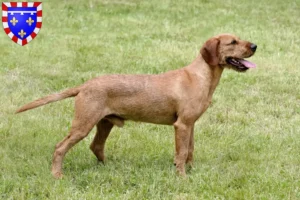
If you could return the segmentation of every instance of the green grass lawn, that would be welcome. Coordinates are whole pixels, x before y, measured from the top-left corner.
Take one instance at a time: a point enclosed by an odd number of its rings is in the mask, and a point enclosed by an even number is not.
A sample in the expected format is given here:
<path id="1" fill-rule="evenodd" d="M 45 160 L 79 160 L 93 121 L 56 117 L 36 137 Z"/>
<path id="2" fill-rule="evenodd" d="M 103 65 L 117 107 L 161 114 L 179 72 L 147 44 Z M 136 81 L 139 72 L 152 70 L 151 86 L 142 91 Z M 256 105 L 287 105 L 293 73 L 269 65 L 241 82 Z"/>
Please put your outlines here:
<path id="1" fill-rule="evenodd" d="M 52 0 L 43 2 L 43 23 L 41 31 L 35 39 L 23 48 L 11 41 L 3 30 L 0 36 L 0 90 L 1 94 L 0 107 L 0 199 L 179 199 L 300 199 L 300 12 L 300 0 L 293 0 L 233 0 L 229 1 L 219 0 L 150 0 L 146 1 L 134 0 L 78 0 L 68 1 Z M 230 70 L 224 71 L 222 78 L 213 98 L 213 104 L 195 126 L 195 168 L 189 171 L 186 179 L 176 176 L 173 164 L 174 144 L 174 127 L 140 123 L 127 122 L 123 129 L 114 128 L 107 142 L 106 154 L 107 160 L 105 165 L 99 164 L 89 148 L 95 130 L 67 154 L 64 164 L 64 177 L 61 181 L 53 179 L 50 170 L 54 147 L 68 132 L 73 114 L 73 98 L 59 102 L 17 115 L 12 114 L 18 107 L 37 98 L 78 85 L 96 76 L 113 73 L 135 74 L 140 73 L 155 74 L 182 67 L 188 64 L 196 57 L 202 44 L 210 37 L 223 32 L 233 33 L 258 45 L 257 53 L 250 60 L 257 64 L 258 68 L 241 74 Z"/>

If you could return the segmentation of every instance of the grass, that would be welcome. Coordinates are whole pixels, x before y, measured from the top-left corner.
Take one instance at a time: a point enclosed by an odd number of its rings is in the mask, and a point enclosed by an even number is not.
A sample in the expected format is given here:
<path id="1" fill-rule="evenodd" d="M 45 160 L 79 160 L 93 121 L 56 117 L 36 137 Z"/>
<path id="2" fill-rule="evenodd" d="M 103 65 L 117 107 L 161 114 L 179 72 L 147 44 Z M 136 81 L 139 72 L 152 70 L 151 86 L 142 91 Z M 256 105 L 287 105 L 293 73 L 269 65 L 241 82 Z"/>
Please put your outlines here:
<path id="1" fill-rule="evenodd" d="M 0 199 L 300 199 L 300 69 L 300 37 L 300 2 L 289 0 L 246 1 L 198 0 L 162 0 L 141 1 L 137 0 L 112 0 L 66 1 L 52 0 L 43 2 L 43 26 L 37 37 L 27 45 L 22 47 L 12 42 L 3 31 L 0 35 L 1 52 L 0 83 L 1 98 L 0 111 Z M 189 172 L 187 180 L 177 177 L 172 163 L 174 151 L 174 135 L 172 127 L 129 122 L 122 129 L 114 128 L 108 140 L 106 151 L 107 160 L 106 165 L 97 164 L 96 159 L 88 148 L 94 134 L 92 133 L 68 153 L 64 162 L 64 180 L 54 180 L 50 173 L 51 160 L 54 147 L 68 132 L 73 113 L 73 100 L 69 99 L 18 115 L 13 114 L 18 107 L 32 100 L 48 94 L 81 84 L 89 79 L 103 74 L 118 73 L 143 73 L 154 74 L 181 67 L 190 63 L 198 53 L 201 46 L 208 37 L 225 32 L 233 33 L 258 45 L 257 53 L 250 59 L 258 65 L 257 69 L 241 74 L 231 71 L 225 71 L 213 99 L 213 104 L 197 123 L 195 129 L 195 168 Z"/>

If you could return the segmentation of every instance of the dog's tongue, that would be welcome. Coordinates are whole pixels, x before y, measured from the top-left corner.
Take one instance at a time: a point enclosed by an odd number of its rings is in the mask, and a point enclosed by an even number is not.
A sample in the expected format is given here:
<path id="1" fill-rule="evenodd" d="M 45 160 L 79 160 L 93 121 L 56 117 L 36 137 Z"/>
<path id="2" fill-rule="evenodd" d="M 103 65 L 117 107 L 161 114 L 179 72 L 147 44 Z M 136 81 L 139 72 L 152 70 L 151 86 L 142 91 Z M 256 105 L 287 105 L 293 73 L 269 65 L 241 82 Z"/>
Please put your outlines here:
<path id="1" fill-rule="evenodd" d="M 256 64 L 246 60 L 242 59 L 240 59 L 239 62 L 240 62 L 245 66 L 248 68 L 256 68 Z"/>

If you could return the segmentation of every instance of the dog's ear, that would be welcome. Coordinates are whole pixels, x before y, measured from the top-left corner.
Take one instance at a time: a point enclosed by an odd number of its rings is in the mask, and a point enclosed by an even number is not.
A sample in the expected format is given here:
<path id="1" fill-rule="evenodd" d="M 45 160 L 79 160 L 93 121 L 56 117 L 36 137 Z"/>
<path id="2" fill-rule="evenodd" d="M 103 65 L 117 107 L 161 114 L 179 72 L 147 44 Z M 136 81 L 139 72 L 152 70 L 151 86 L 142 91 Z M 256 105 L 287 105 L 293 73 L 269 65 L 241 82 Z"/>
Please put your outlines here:
<path id="1" fill-rule="evenodd" d="M 219 45 L 220 41 L 216 38 L 213 38 L 207 41 L 206 42 L 201 49 L 200 52 L 203 58 L 210 66 L 214 66 L 218 65 L 219 61 L 219 53 L 218 48 L 219 50 Z"/>

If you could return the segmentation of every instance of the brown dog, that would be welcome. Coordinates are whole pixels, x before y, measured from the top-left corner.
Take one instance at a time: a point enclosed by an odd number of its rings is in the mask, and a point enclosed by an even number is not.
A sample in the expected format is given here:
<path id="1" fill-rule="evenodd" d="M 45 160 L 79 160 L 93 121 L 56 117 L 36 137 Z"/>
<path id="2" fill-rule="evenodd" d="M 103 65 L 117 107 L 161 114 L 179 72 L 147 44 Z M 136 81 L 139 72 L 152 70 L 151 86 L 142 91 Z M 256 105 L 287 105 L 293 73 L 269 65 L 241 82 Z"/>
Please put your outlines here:
<path id="1" fill-rule="evenodd" d="M 56 178 L 62 177 L 62 165 L 63 159 L 68 150 L 81 140 L 86 137 L 93 127 L 97 125 L 97 131 L 94 139 L 90 146 L 91 149 L 99 161 L 104 161 L 104 148 L 105 142 L 111 130 L 114 125 L 122 127 L 125 120 L 131 120 L 159 124 L 174 125 L 175 129 L 175 134 L 176 152 L 175 159 L 176 169 L 179 174 L 185 175 L 185 163 L 191 164 L 193 160 L 194 140 L 194 123 L 205 111 L 211 103 L 212 96 L 219 81 L 224 68 L 229 68 L 242 72 L 254 67 L 256 65 L 243 59 L 252 56 L 256 50 L 257 46 L 247 41 L 244 41 L 233 35 L 227 34 L 222 34 L 209 39 L 203 46 L 198 57 L 189 65 L 183 68 L 156 75 L 109 75 L 98 77 L 88 81 L 80 86 L 66 90 L 60 93 L 50 95 L 27 104 L 20 108 L 17 113 L 21 112 L 56 101 L 75 96 L 75 114 L 71 129 L 68 136 L 62 141 L 56 145 L 55 151 L 53 156 L 52 173 Z"/>

